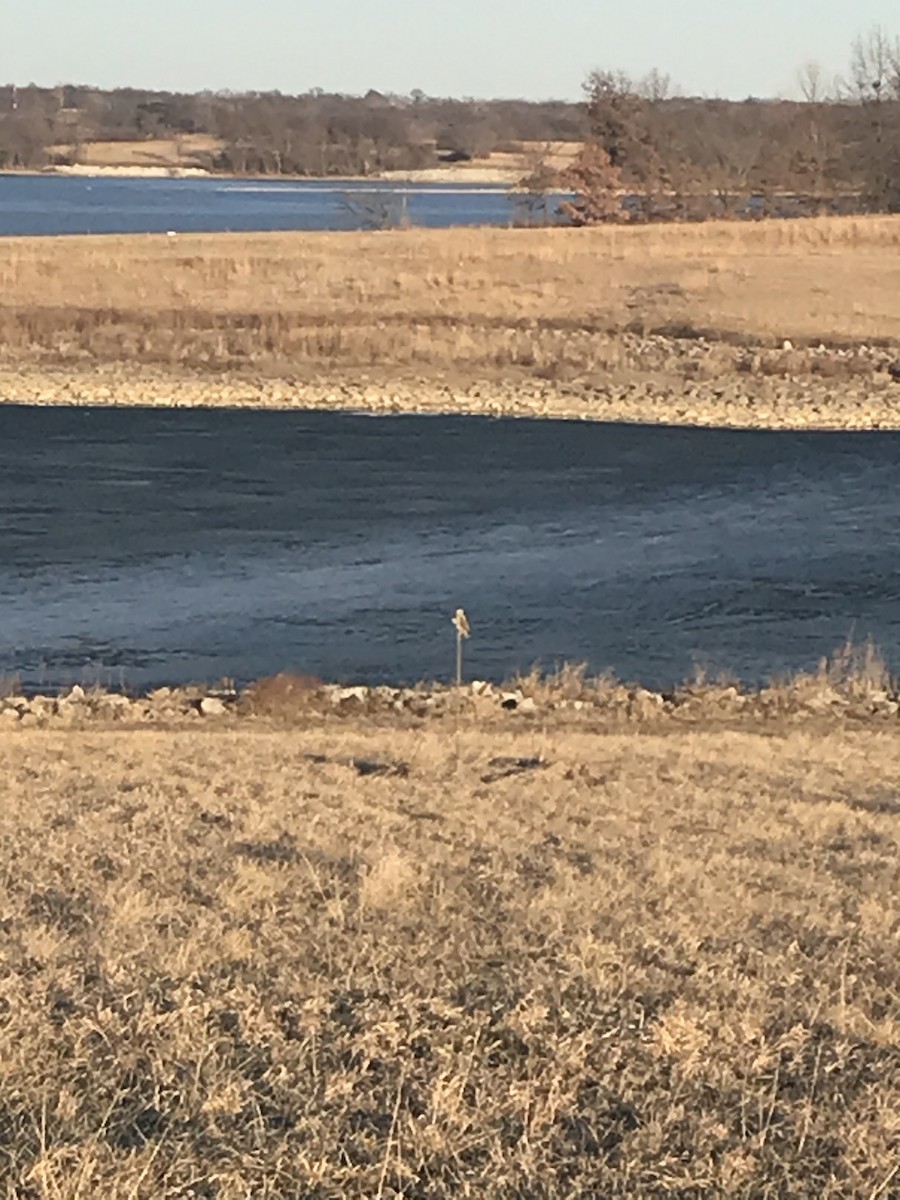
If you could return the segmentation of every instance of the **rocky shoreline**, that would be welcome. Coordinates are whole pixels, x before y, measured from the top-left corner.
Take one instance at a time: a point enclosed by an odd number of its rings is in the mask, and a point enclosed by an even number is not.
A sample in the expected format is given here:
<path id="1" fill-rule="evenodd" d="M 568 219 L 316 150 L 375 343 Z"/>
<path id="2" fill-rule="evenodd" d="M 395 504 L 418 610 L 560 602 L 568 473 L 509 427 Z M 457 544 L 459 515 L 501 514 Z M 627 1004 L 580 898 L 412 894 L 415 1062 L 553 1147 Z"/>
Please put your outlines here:
<path id="1" fill-rule="evenodd" d="M 168 370 L 145 364 L 0 364 L 0 402 L 34 405 L 349 411 L 376 414 L 452 414 L 759 429 L 900 429 L 900 362 L 892 348 L 860 346 L 850 348 L 815 346 L 796 349 L 789 343 L 761 349 L 651 336 L 633 337 L 627 356 L 647 369 L 569 380 L 523 376 L 519 378 L 453 381 L 432 378 L 376 379 L 362 374 L 304 379 L 255 375 L 248 371 Z"/>
<path id="2" fill-rule="evenodd" d="M 663 692 L 603 679 L 586 681 L 577 671 L 562 679 L 531 678 L 504 685 L 478 680 L 459 689 L 444 684 L 403 687 L 326 684 L 303 677 L 281 675 L 238 689 L 230 687 L 161 687 L 139 695 L 77 685 L 57 694 L 10 693 L 0 698 L 0 730 L 39 728 L 126 727 L 251 723 L 302 725 L 331 719 L 416 724 L 431 722 L 486 724 L 509 721 L 618 727 L 667 724 L 716 725 L 804 724 L 811 722 L 890 726 L 900 720 L 900 692 L 883 680 L 832 681 L 823 675 L 798 677 L 788 684 L 753 690 L 730 685 L 696 683 Z"/>

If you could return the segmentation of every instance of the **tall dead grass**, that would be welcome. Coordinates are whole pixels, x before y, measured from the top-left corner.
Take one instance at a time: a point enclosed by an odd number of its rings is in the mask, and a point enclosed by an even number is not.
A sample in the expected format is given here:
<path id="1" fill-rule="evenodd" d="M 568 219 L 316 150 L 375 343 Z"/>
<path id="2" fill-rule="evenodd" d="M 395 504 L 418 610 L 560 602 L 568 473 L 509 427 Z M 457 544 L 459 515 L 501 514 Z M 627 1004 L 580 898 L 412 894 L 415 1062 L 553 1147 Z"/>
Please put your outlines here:
<path id="1" fill-rule="evenodd" d="M 360 721 L 343 728 L 5 734 L 0 743 L 0 832 L 5 850 L 0 898 L 0 1193 L 43 1200 L 284 1197 L 530 1200 L 557 1197 L 867 1200 L 895 1195 L 900 1084 L 897 807 L 900 769 L 894 732 L 632 735 L 463 728 L 452 746 L 440 729 L 377 730 Z"/>
<path id="2" fill-rule="evenodd" d="M 785 339 L 900 339 L 900 311 L 893 299 L 900 291 L 900 218 L 877 217 L 588 230 L 417 230 L 378 234 L 259 234 L 0 240 L 0 336 L 6 358 L 163 362 L 193 366 L 232 364 L 282 371 L 357 368 L 551 370 L 560 363 L 576 372 L 629 367 L 614 334 L 625 328 L 706 328 L 764 341 Z"/>

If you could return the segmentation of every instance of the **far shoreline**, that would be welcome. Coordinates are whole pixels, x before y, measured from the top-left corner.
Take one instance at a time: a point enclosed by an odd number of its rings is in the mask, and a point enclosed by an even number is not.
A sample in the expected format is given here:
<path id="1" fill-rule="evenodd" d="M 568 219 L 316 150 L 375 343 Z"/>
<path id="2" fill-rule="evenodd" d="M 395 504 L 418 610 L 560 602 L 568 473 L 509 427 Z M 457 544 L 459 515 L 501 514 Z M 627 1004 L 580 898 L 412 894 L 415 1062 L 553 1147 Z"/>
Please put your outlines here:
<path id="1" fill-rule="evenodd" d="M 0 168 L 0 178 L 48 178 L 170 181 L 193 180 L 258 183 L 361 184 L 442 185 L 482 187 L 494 186 L 515 192 L 521 181 L 520 174 L 499 168 L 472 169 L 464 172 L 453 168 L 435 167 L 373 175 L 343 175 L 317 176 L 284 174 L 280 175 L 258 175 L 208 171 L 202 168 L 180 167 L 175 168 L 148 166 L 86 166 L 71 168 L 18 169 L 14 168 Z M 567 195 L 566 189 L 549 189 L 547 195 Z"/>

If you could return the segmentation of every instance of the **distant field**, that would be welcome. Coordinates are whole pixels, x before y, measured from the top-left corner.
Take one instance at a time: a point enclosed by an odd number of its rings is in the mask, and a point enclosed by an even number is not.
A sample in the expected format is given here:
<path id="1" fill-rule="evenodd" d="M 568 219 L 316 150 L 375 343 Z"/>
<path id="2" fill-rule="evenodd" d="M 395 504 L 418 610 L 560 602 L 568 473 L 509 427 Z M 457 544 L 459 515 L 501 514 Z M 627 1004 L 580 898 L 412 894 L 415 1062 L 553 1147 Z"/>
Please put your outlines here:
<path id="1" fill-rule="evenodd" d="M 0 983 L 0 1187 L 5 1195 L 67 1200 L 178 1197 L 538 1198 L 874 1200 L 896 1196 L 900 1066 L 896 732 L 610 733 L 434 727 L 403 731 L 336 721 L 322 727 L 6 733 L 0 743 L 0 832 L 5 846 Z"/>
<path id="2" fill-rule="evenodd" d="M 418 230 L 384 233 L 189 235 L 0 240 L 0 336 L 6 361 L 142 362 L 201 368 L 226 366 L 295 374 L 360 370 L 459 377 L 534 374 L 579 378 L 648 368 L 630 360 L 617 335 L 625 328 L 677 330 L 693 326 L 775 345 L 786 339 L 900 340 L 900 216 L 585 230 Z"/>
<path id="3" fill-rule="evenodd" d="M 188 168 L 208 166 L 211 157 L 218 153 L 222 147 L 221 140 L 206 134 L 186 134 L 177 138 L 151 139 L 136 141 L 102 141 L 81 143 L 78 148 L 77 161 L 86 166 L 97 166 Z M 71 152 L 71 147 L 63 145 L 49 147 L 50 155 L 64 155 Z"/>
<path id="4" fill-rule="evenodd" d="M 179 169 L 208 168 L 213 158 L 226 147 L 222 140 L 206 134 L 187 134 L 176 138 L 164 138 L 135 141 L 97 141 L 80 143 L 77 150 L 77 163 L 88 167 L 155 168 Z M 423 172 L 399 172 L 404 175 L 428 174 L 432 171 L 438 171 L 445 176 L 458 178 L 460 182 L 476 180 L 480 177 L 503 179 L 513 184 L 532 171 L 539 161 L 559 171 L 569 165 L 582 147 L 580 142 L 547 142 L 521 143 L 516 147 L 453 164 L 441 163 Z M 73 151 L 70 145 L 49 146 L 49 154 L 57 156 L 68 156 Z"/>

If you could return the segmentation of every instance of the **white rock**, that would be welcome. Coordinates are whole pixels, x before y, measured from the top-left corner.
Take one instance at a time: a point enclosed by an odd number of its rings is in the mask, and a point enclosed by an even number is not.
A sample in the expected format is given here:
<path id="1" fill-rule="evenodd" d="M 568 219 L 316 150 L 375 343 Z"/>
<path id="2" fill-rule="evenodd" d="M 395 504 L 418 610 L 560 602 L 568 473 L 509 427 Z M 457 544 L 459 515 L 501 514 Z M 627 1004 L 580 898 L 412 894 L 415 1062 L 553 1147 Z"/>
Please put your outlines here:
<path id="1" fill-rule="evenodd" d="M 225 715 L 228 711 L 225 703 L 220 698 L 208 696 L 201 699 L 199 705 L 199 710 L 202 715 L 208 717 L 212 717 Z"/>
<path id="2" fill-rule="evenodd" d="M 69 702 L 76 703 L 84 701 L 85 697 L 85 693 L 84 688 L 80 685 L 76 684 L 71 689 L 67 696 L 62 698 Z"/>
<path id="3" fill-rule="evenodd" d="M 109 693 L 102 696 L 98 701 L 93 711 L 100 718 L 116 720 L 126 719 L 137 711 L 137 706 L 126 696 L 116 693 Z"/>
<path id="4" fill-rule="evenodd" d="M 629 695 L 628 708 L 629 715 L 637 719 L 650 718 L 665 705 L 661 695 L 642 688 L 637 688 Z"/>
<path id="5" fill-rule="evenodd" d="M 518 705 L 518 711 L 524 713 L 533 713 L 537 711 L 537 705 L 533 697 L 524 697 Z"/>
<path id="6" fill-rule="evenodd" d="M 337 702 L 342 702 L 349 701 L 364 702 L 368 699 L 369 690 L 364 686 L 341 688 L 336 694 Z"/>
<path id="7" fill-rule="evenodd" d="M 823 713 L 844 705 L 844 699 L 836 690 L 830 687 L 823 687 L 822 689 L 808 696 L 802 698 L 802 705 L 812 712 Z"/>

